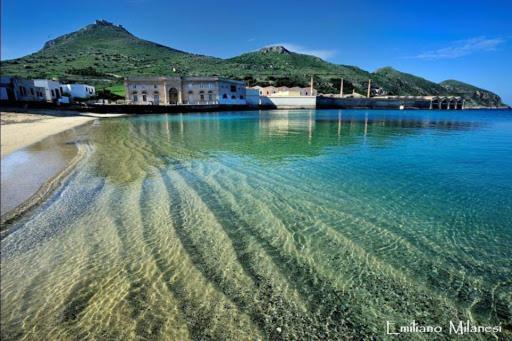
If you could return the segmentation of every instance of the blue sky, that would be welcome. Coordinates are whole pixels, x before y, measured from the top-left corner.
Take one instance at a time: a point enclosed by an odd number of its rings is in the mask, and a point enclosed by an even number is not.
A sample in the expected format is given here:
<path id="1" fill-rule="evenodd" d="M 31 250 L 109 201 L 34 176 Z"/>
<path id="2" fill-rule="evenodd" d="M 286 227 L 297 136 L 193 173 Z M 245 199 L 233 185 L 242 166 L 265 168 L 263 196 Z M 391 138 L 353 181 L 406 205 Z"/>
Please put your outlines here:
<path id="1" fill-rule="evenodd" d="M 45 41 L 78 29 L 98 19 L 105 19 L 124 26 L 131 32 L 139 37 L 186 51 L 225 58 L 273 44 L 283 44 L 295 51 L 317 55 L 333 63 L 355 65 L 370 71 L 387 65 L 437 82 L 447 79 L 457 79 L 497 92 L 507 103 L 512 104 L 512 0 L 495 1 L 459 0 L 429 1 L 320 1 L 228 1 L 100 0 L 59 1 L 33 0 L 2 0 L 1 43 L 2 60 L 15 58 L 37 51 Z"/>

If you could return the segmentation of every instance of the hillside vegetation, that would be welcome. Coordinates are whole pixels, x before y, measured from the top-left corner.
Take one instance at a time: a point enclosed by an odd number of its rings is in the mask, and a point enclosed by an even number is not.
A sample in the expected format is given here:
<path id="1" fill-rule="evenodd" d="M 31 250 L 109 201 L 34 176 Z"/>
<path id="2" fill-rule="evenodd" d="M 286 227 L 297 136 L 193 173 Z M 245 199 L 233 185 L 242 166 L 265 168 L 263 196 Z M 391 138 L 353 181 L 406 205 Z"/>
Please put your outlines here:
<path id="1" fill-rule="evenodd" d="M 344 78 L 344 92 L 348 93 L 354 91 L 365 94 L 369 79 L 372 78 L 372 92 L 376 94 L 403 95 L 446 95 L 450 94 L 464 96 L 470 105 L 497 106 L 502 104 L 499 96 L 489 91 L 460 82 L 450 80 L 438 84 L 416 76 L 400 72 L 390 67 L 383 68 L 371 73 L 354 66 L 332 64 L 317 57 L 292 52 L 281 46 L 265 48 L 228 59 L 223 59 L 189 53 L 138 38 L 121 26 L 100 20 L 79 30 L 48 41 L 40 51 L 15 60 L 1 61 L 1 74 L 33 78 L 57 78 L 66 81 L 91 83 L 101 89 L 108 89 L 118 94 L 123 95 L 121 84 L 123 77 L 135 75 L 175 76 L 180 75 L 214 75 L 244 80 L 250 85 L 301 86 L 308 86 L 312 75 L 314 75 L 315 87 L 322 93 L 339 93 L 340 78 Z"/>

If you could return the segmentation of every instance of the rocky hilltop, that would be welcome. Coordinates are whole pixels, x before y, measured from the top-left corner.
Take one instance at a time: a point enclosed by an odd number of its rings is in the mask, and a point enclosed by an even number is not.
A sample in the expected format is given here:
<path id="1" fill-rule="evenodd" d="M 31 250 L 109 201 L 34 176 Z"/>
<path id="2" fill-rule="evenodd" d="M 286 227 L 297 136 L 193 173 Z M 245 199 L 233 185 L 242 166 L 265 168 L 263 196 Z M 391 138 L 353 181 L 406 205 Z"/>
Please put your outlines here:
<path id="1" fill-rule="evenodd" d="M 501 98 L 492 92 L 467 84 L 452 80 L 437 83 L 387 67 L 371 72 L 366 71 L 355 66 L 334 64 L 314 56 L 296 53 L 287 49 L 283 46 L 267 46 L 258 51 L 246 53 L 229 59 L 223 59 L 190 53 L 138 38 L 123 27 L 104 20 L 97 21 L 71 33 L 60 36 L 45 43 L 41 50 L 21 58 L 1 62 L 1 74 L 33 78 L 59 78 L 63 80 L 84 81 L 94 84 L 99 88 L 106 88 L 121 95 L 123 91 L 121 78 L 132 75 L 215 75 L 244 80 L 250 85 L 301 86 L 308 86 L 311 74 L 315 76 L 315 88 L 322 93 L 339 93 L 340 78 L 344 78 L 344 93 L 353 92 L 366 93 L 368 79 L 372 78 L 372 93 L 384 95 L 459 95 L 464 97 L 469 105 L 480 106 L 502 106 Z"/>
<path id="2" fill-rule="evenodd" d="M 283 46 L 277 45 L 279 46 L 272 46 L 264 47 L 259 50 L 262 53 L 273 53 L 288 54 L 291 52 L 288 50 Z"/>

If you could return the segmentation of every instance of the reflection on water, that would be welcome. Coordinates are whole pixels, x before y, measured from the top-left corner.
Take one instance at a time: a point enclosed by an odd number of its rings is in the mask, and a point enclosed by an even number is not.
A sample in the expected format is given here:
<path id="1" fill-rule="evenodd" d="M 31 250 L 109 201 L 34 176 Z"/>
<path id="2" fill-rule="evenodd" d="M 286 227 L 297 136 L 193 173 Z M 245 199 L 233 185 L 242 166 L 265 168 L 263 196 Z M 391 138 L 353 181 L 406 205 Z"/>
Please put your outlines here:
<path id="1" fill-rule="evenodd" d="M 477 323 L 504 325 L 504 335 L 511 337 L 512 303 L 512 252 L 510 246 L 512 203 L 512 124 L 506 113 L 487 112 L 325 111 L 272 111 L 268 112 L 141 116 L 103 121 L 88 131 L 92 149 L 67 182 L 37 210 L 14 224 L 12 233 L 2 241 L 2 337 L 7 339 L 26 338 L 61 339 L 77 338 L 128 339 L 326 339 L 384 337 L 386 320 L 405 325 L 414 320 L 423 325 L 447 325 L 450 320 L 471 320 Z"/>

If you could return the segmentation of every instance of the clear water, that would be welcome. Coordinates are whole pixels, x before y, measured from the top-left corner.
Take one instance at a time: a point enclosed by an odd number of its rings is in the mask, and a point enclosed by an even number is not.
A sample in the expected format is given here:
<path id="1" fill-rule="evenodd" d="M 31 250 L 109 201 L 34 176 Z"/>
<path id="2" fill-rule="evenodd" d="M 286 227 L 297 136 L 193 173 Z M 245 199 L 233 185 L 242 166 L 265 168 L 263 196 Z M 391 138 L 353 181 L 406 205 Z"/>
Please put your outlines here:
<path id="1" fill-rule="evenodd" d="M 423 325 L 448 325 L 448 321 L 469 320 L 479 324 L 503 324 L 503 338 L 512 336 L 512 113 L 499 111 L 331 111 L 283 111 L 143 116 L 105 120 L 87 128 L 79 144 L 87 155 L 64 185 L 37 209 L 11 226 L 11 232 L 2 242 L 1 322 L 3 339 L 227 339 L 334 339 L 384 337 L 386 320 L 402 326 L 414 320 Z M 472 334 L 466 338 L 485 338 L 490 335 Z M 432 335 L 416 335 L 415 339 L 432 339 Z"/>

